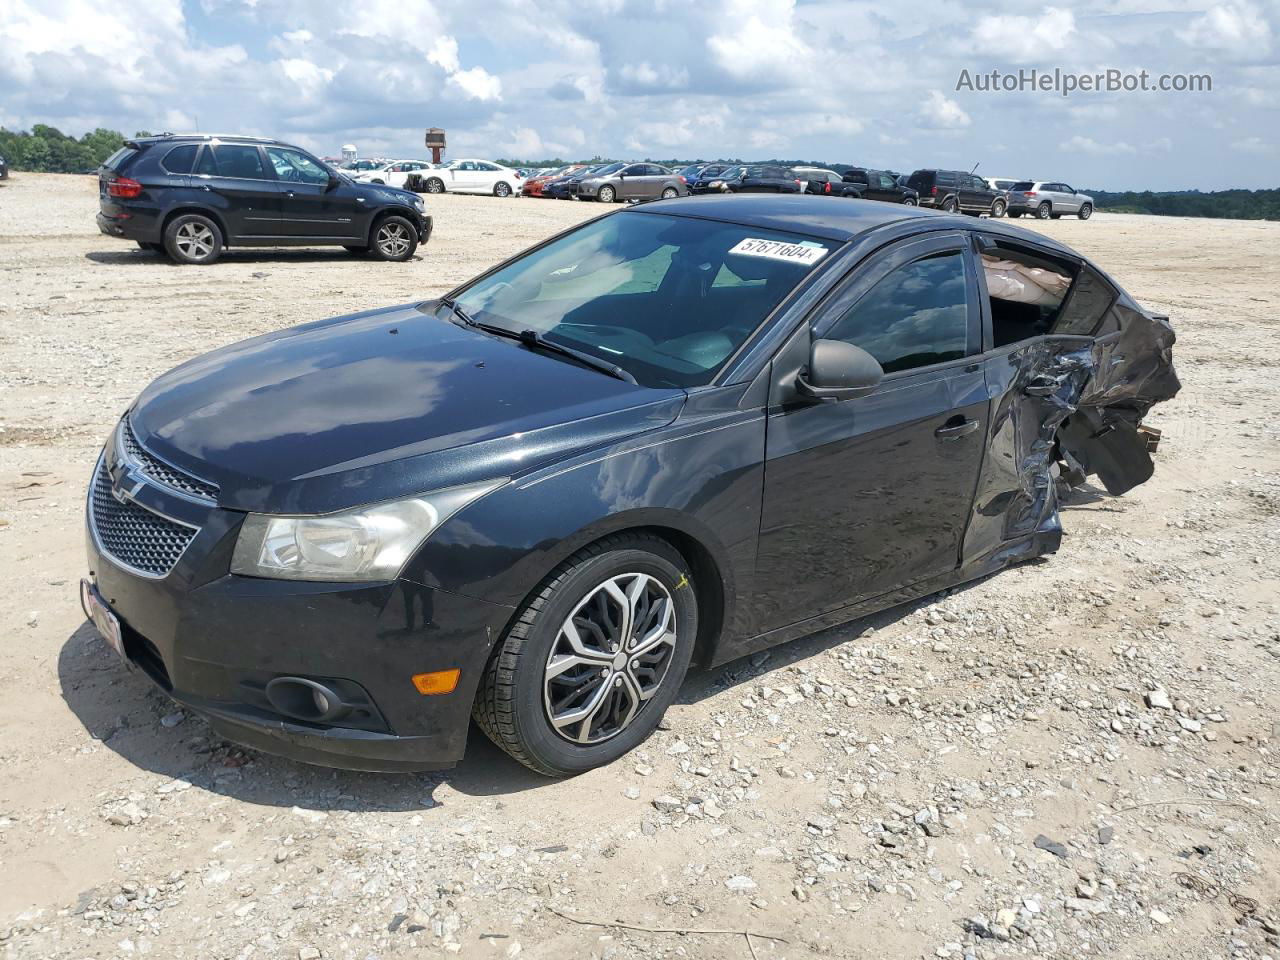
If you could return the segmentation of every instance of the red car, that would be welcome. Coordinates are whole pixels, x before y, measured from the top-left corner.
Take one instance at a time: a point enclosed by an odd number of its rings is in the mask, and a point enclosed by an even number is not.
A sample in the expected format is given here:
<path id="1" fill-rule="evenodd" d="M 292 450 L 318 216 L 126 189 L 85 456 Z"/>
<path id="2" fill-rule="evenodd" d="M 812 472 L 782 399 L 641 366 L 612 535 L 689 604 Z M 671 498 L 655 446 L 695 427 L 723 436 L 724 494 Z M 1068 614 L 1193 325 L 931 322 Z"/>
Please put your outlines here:
<path id="1" fill-rule="evenodd" d="M 582 164 L 569 164 L 559 169 L 526 179 L 521 191 L 523 196 L 542 197 L 545 184 L 555 179 L 583 169 L 586 165 Z"/>

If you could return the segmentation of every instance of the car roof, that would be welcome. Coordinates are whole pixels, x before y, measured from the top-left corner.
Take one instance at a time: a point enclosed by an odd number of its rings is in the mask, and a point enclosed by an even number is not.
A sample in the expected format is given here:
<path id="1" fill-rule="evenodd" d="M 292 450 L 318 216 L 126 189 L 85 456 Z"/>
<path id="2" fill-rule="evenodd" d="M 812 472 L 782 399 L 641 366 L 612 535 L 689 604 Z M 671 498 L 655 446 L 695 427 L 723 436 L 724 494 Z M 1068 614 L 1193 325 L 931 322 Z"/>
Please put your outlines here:
<path id="1" fill-rule="evenodd" d="M 918 223 L 921 229 L 951 229 L 978 230 L 1038 245 L 1078 259 L 1084 259 L 1081 255 L 1047 235 L 1009 224 L 1003 220 L 975 219 L 963 214 L 949 214 L 920 207 L 822 195 L 794 194 L 728 194 L 678 198 L 637 205 L 619 213 L 661 214 L 715 220 L 751 227 L 797 233 L 838 242 L 846 242 L 866 233 L 890 224 L 912 222 Z"/>
<path id="2" fill-rule="evenodd" d="M 127 138 L 125 143 L 141 146 L 164 142 L 197 141 L 209 141 L 216 140 L 230 142 L 236 142 L 260 144 L 276 144 L 287 145 L 282 141 L 272 138 L 229 134 L 207 133 L 184 133 L 180 134 L 165 133 L 144 137 Z"/>

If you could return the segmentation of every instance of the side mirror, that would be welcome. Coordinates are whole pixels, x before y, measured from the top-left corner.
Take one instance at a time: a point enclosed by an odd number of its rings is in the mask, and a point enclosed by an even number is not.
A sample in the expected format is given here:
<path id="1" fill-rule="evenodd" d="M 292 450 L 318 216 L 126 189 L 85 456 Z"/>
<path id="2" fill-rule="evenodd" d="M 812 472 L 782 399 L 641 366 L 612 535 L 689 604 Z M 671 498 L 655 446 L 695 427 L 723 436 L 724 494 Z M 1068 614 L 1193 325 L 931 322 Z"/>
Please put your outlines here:
<path id="1" fill-rule="evenodd" d="M 864 349 L 841 340 L 817 339 L 812 342 L 808 367 L 797 376 L 796 388 L 802 395 L 821 401 L 838 401 L 865 395 L 875 389 L 883 379 L 884 372 L 879 362 Z"/>
<path id="2" fill-rule="evenodd" d="M 326 190 L 332 190 L 338 187 L 342 181 L 335 173 L 329 172 Z"/>

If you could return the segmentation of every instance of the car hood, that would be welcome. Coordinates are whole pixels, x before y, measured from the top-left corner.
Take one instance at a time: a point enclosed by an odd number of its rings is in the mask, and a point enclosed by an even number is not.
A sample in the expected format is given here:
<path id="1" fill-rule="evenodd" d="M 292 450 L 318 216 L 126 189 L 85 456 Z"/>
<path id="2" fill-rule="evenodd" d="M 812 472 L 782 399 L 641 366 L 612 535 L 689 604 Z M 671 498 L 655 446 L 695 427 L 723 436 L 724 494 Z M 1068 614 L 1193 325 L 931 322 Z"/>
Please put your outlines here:
<path id="1" fill-rule="evenodd" d="M 471 482 L 515 475 L 584 450 L 669 423 L 685 399 L 684 391 L 645 388 L 455 323 L 436 313 L 438 303 L 395 307 L 323 321 L 258 337 L 205 354 L 161 376 L 141 393 L 131 409 L 130 421 L 138 441 L 155 456 L 218 486 L 220 506 L 272 513 L 321 513 Z"/>

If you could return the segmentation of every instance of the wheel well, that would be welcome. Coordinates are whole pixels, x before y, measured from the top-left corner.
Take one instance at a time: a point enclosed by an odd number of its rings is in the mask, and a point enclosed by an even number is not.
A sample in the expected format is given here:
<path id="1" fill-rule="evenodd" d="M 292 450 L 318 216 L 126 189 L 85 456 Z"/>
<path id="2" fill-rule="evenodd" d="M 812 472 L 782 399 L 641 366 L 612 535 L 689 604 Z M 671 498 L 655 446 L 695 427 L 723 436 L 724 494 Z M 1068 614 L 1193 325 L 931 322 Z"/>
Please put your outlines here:
<path id="1" fill-rule="evenodd" d="M 671 527 L 648 525 L 612 530 L 575 550 L 575 554 L 601 541 L 620 534 L 635 533 L 649 534 L 665 541 L 682 556 L 693 574 L 698 605 L 699 625 L 692 662 L 704 665 L 710 661 L 714 646 L 723 626 L 725 617 L 725 600 L 723 579 L 719 567 L 710 551 L 695 538 L 684 532 Z M 505 636 L 532 598 L 536 596 L 546 580 L 545 575 L 517 605 L 503 632 Z M 497 656 L 501 649 L 501 642 L 495 642 L 489 657 Z"/>
<path id="2" fill-rule="evenodd" d="M 185 214 L 195 214 L 207 217 L 217 225 L 221 233 L 224 247 L 232 245 L 232 240 L 223 220 L 212 210 L 195 206 L 184 206 L 175 209 L 166 214 L 161 224 L 160 233 L 161 238 L 159 242 L 163 245 L 165 232 L 174 218 Z"/>
<path id="3" fill-rule="evenodd" d="M 373 242 L 374 234 L 380 224 L 386 219 L 391 216 L 399 216 L 408 220 L 412 225 L 413 221 L 412 212 L 403 207 L 390 207 L 380 211 L 376 214 L 371 222 L 367 238 L 367 242 L 370 246 Z"/>

